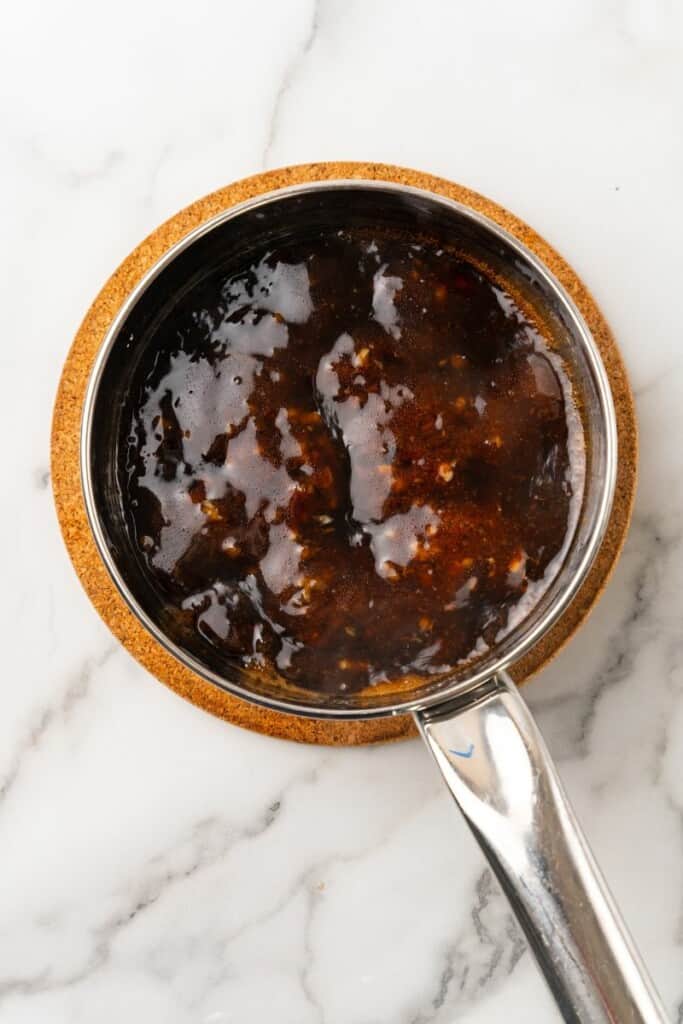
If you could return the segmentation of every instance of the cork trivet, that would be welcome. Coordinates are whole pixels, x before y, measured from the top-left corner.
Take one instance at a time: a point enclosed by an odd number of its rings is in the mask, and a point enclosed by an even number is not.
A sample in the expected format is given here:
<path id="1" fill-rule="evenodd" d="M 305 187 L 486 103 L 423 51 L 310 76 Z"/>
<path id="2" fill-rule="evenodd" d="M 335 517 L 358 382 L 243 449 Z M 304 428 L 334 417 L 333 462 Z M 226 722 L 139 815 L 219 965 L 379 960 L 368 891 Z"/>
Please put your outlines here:
<path id="1" fill-rule="evenodd" d="M 614 507 L 604 541 L 589 574 L 568 610 L 542 640 L 510 672 L 519 684 L 541 668 L 559 651 L 586 617 L 602 591 L 623 544 L 630 517 L 636 482 L 637 437 L 633 400 L 622 359 L 608 327 L 592 296 L 573 270 L 552 247 L 522 221 L 492 201 L 464 187 L 425 173 L 384 164 L 344 162 L 301 165 L 266 172 L 237 182 L 200 199 L 161 225 L 124 260 L 93 302 L 75 338 L 62 373 L 54 413 L 51 443 L 52 484 L 62 533 L 77 574 L 96 609 L 117 638 L 154 676 L 196 705 L 235 724 L 272 736 L 303 742 L 334 745 L 353 745 L 395 740 L 415 734 L 411 716 L 396 716 L 364 721 L 335 721 L 313 720 L 267 710 L 234 697 L 190 671 L 164 650 L 133 616 L 118 593 L 99 556 L 89 527 L 80 486 L 79 439 L 81 412 L 87 382 L 96 352 L 122 303 L 144 274 L 171 246 L 197 226 L 231 206 L 274 189 L 311 181 L 352 178 L 386 180 L 425 189 L 458 201 L 491 218 L 532 250 L 563 284 L 582 313 L 598 345 L 610 379 L 616 407 L 619 441 L 619 466 Z"/>

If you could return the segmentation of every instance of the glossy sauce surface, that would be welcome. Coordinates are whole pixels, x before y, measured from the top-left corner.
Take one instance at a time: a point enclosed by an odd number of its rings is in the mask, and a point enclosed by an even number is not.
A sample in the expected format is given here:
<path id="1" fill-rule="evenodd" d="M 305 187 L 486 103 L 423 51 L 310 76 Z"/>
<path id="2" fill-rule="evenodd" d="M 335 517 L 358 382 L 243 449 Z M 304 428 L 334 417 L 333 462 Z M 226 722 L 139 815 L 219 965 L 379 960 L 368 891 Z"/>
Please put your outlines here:
<path id="1" fill-rule="evenodd" d="M 403 677 L 441 674 L 489 649 L 530 612 L 557 571 L 580 504 L 585 469 L 581 423 L 562 361 L 505 290 L 484 271 L 429 240 L 412 241 L 390 233 L 330 232 L 262 255 L 193 286 L 155 328 L 126 407 L 118 473 L 121 499 L 147 572 L 183 630 L 195 630 L 230 661 L 278 674 L 300 687 L 334 693 L 347 693 Z"/>

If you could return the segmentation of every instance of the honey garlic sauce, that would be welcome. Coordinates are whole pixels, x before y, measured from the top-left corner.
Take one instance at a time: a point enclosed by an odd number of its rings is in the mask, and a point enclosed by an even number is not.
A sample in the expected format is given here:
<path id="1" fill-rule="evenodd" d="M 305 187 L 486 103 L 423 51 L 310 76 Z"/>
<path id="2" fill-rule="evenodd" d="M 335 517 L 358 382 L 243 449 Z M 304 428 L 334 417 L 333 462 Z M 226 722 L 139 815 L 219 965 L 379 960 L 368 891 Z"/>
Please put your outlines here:
<path id="1" fill-rule="evenodd" d="M 487 650 L 533 608 L 559 568 L 581 501 L 584 476 L 583 437 L 569 379 L 559 356 L 504 289 L 481 269 L 425 239 L 417 243 L 393 233 L 356 231 L 323 233 L 216 274 L 188 291 L 154 331 L 127 403 L 118 481 L 146 570 L 182 629 L 193 629 L 230 661 L 273 671 L 301 687 L 332 693 L 350 692 L 405 676 L 441 674 Z"/>

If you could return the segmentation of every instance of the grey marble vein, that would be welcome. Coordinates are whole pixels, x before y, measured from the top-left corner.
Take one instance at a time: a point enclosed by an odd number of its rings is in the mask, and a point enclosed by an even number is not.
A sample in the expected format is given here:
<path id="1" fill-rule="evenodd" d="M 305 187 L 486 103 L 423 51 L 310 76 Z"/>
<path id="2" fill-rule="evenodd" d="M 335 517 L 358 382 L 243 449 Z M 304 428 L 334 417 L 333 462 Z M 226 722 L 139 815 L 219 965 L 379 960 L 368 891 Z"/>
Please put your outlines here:
<path id="1" fill-rule="evenodd" d="M 672 813 L 675 817 L 678 824 L 679 838 L 681 850 L 681 856 L 683 859 L 683 807 L 678 804 L 666 789 L 666 802 Z M 679 947 L 683 948 L 683 894 L 678 896 L 678 919 L 675 927 L 674 936 L 674 940 Z"/>
<path id="2" fill-rule="evenodd" d="M 75 166 L 71 160 L 65 165 L 55 158 L 39 137 L 33 135 L 27 138 L 19 139 L 17 143 L 21 157 L 47 170 L 49 174 L 65 188 L 74 191 L 107 178 L 111 172 L 124 162 L 126 155 L 122 149 L 110 148 L 102 154 L 98 154 L 90 166 L 82 167 Z"/>
<path id="3" fill-rule="evenodd" d="M 173 145 L 170 143 L 164 143 L 161 148 L 153 163 L 149 174 L 149 178 L 143 196 L 141 205 L 148 208 L 153 206 L 155 190 L 162 170 L 173 153 Z"/>
<path id="4" fill-rule="evenodd" d="M 236 832 L 227 823 L 214 819 L 198 822 L 189 840 L 196 849 L 187 865 L 177 870 L 167 869 L 164 855 L 157 856 L 141 870 L 141 879 L 138 884 L 132 883 L 124 908 L 96 927 L 92 934 L 91 953 L 79 968 L 64 976 L 53 976 L 48 968 L 28 978 L 0 978 L 0 1000 L 14 994 L 31 995 L 73 986 L 89 977 L 109 960 L 111 948 L 118 935 L 146 911 L 158 903 L 168 892 L 171 887 L 181 884 L 225 857 L 236 844 L 250 841 L 262 835 L 275 824 L 282 807 L 282 795 L 262 810 L 250 825 Z M 306 771 L 301 777 L 301 781 L 314 782 L 317 772 Z M 211 833 L 212 842 L 207 842 L 207 833 Z M 71 694 L 72 705 L 76 698 Z M 219 845 L 214 849 L 216 838 Z"/>
<path id="5" fill-rule="evenodd" d="M 57 703 L 40 709 L 34 714 L 32 723 L 18 745 L 0 784 L 0 814 L 8 796 L 20 779 L 22 768 L 26 758 L 37 752 L 46 735 L 53 726 L 67 718 L 76 706 L 87 698 L 98 672 L 120 649 L 118 644 L 111 642 L 103 650 L 99 656 L 86 659 L 74 676 L 67 684 Z"/>
<path id="6" fill-rule="evenodd" d="M 282 109 L 291 87 L 300 71 L 303 63 L 314 46 L 319 29 L 321 4 L 323 0 L 313 0 L 309 26 L 307 33 L 302 45 L 287 66 L 281 81 L 278 87 L 268 125 L 268 129 L 261 162 L 264 168 L 268 168 L 270 157 L 276 141 L 279 129 Z"/>
<path id="7" fill-rule="evenodd" d="M 36 486 L 38 490 L 45 491 L 49 489 L 51 477 L 50 470 L 48 469 L 40 469 L 33 475 L 36 482 Z"/>
<path id="8" fill-rule="evenodd" d="M 569 692 L 556 696 L 544 696 L 542 690 L 532 699 L 533 708 L 542 722 L 545 714 L 562 715 L 563 748 L 555 756 L 587 756 L 590 749 L 592 726 L 599 707 L 609 692 L 631 677 L 644 641 L 649 641 L 659 629 L 660 604 L 661 598 L 659 580 L 681 543 L 679 529 L 671 529 L 651 516 L 639 516 L 634 520 L 624 556 L 622 568 L 628 572 L 626 586 L 628 594 L 626 605 L 618 620 L 610 624 L 609 633 L 601 637 L 601 649 L 605 651 L 601 662 L 586 681 L 577 680 L 577 686 Z M 676 634 L 661 634 L 659 644 L 669 652 L 669 659 L 672 667 L 683 650 L 683 637 Z M 655 760 L 659 760 L 666 749 L 663 736 L 654 752 Z"/>
<path id="9" fill-rule="evenodd" d="M 307 1001 L 313 1009 L 318 1024 L 325 1024 L 325 1015 L 324 1006 L 318 997 L 311 983 L 310 975 L 312 970 L 315 958 L 315 946 L 313 936 L 313 926 L 318 902 L 322 899 L 320 885 L 314 885 L 312 879 L 305 888 L 306 910 L 303 937 L 304 960 L 299 973 L 301 987 Z"/>
<path id="10" fill-rule="evenodd" d="M 374 841 L 350 853 L 333 854 L 308 864 L 297 874 L 279 898 L 262 912 L 248 918 L 237 928 L 230 931 L 220 942 L 220 956 L 224 964 L 228 963 L 228 949 L 247 934 L 271 921 L 303 893 L 306 900 L 306 910 L 303 937 L 303 961 L 298 971 L 301 988 L 307 1003 L 314 1011 L 320 1024 L 324 1024 L 325 1016 L 323 1006 L 314 990 L 311 979 L 315 957 L 315 949 L 312 938 L 316 913 L 322 903 L 321 898 L 320 880 L 334 870 L 359 864 L 388 843 L 397 832 L 404 828 L 411 816 L 420 813 L 422 807 L 416 807 L 413 812 L 392 825 Z M 212 984 L 217 985 L 225 979 L 227 969 L 223 968 L 216 973 Z M 207 986 L 204 996 L 209 996 L 211 988 Z"/>
<path id="11" fill-rule="evenodd" d="M 479 993 L 491 983 L 497 983 L 512 973 L 527 948 L 524 939 L 490 870 L 485 868 L 475 882 L 474 901 L 470 910 L 470 924 L 446 950 L 435 993 L 432 998 L 429 1010 L 420 1012 L 410 1019 L 410 1024 L 434 1024 L 441 1016 L 442 1009 L 450 1013 L 463 1008 L 476 1000 Z"/>
<path id="12" fill-rule="evenodd" d="M 652 393 L 657 391 L 670 378 L 672 374 L 680 373 L 680 363 L 674 363 L 659 371 L 647 380 L 633 388 L 633 392 L 636 399 L 639 400 L 645 397 L 649 397 Z"/>

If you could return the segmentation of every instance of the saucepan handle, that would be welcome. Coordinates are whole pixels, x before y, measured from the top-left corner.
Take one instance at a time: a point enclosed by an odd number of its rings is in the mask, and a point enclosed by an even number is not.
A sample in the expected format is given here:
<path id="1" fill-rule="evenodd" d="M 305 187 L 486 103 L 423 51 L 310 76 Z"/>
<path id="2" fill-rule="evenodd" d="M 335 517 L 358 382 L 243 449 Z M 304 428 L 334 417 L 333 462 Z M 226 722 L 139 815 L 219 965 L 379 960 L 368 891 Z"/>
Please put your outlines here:
<path id="1" fill-rule="evenodd" d="M 666 1024 L 668 1018 L 615 905 L 573 813 L 540 732 L 518 690 L 509 678 L 500 674 L 460 700 L 415 713 L 419 730 L 431 751 L 454 798 L 504 890 L 565 1021 L 579 1024 Z"/>

